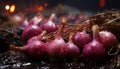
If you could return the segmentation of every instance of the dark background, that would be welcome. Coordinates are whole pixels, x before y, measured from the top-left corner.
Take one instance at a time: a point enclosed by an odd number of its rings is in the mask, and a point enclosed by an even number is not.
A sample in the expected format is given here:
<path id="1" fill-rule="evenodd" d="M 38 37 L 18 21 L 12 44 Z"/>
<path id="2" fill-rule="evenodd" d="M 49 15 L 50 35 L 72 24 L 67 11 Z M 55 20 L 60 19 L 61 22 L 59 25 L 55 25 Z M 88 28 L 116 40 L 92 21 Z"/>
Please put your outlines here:
<path id="1" fill-rule="evenodd" d="M 52 3 L 53 6 L 59 3 L 61 3 L 73 6 L 78 8 L 82 10 L 96 10 L 101 9 L 99 5 L 100 0 L 47 0 L 51 3 Z M 114 8 L 119 9 L 120 7 L 120 0 L 105 0 L 106 2 L 106 4 L 104 8 L 102 9 L 109 9 Z"/>
<path id="2" fill-rule="evenodd" d="M 0 12 L 3 11 L 4 11 L 4 6 L 7 4 L 12 5 L 10 4 L 15 4 L 17 8 L 16 7 L 16 11 L 25 11 L 23 10 L 29 7 L 33 7 L 35 5 L 41 5 L 46 2 L 48 3 L 49 8 L 53 7 L 59 4 L 63 4 L 71 6 L 81 10 L 92 11 L 97 11 L 107 9 L 112 9 L 112 8 L 116 9 L 120 9 L 120 0 L 104 0 L 106 1 L 105 6 L 101 8 L 99 2 L 100 4 L 100 0 L 0 0 Z"/>

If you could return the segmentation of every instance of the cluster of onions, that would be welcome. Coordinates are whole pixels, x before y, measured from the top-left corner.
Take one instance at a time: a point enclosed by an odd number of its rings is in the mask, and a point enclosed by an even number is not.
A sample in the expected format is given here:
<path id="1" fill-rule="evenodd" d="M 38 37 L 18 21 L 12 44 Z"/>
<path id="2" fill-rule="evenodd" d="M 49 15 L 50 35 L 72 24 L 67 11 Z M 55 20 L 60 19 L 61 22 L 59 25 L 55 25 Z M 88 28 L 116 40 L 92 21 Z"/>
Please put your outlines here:
<path id="1" fill-rule="evenodd" d="M 20 26 L 24 27 L 23 31 L 21 36 L 24 41 L 27 42 L 24 46 L 20 47 L 12 45 L 10 46 L 12 50 L 17 50 L 24 53 L 26 55 L 34 59 L 39 59 L 44 57 L 46 53 L 48 48 L 47 47 L 47 43 L 44 43 L 42 40 L 42 36 L 48 32 L 53 32 L 57 30 L 56 27 L 55 23 L 52 21 L 54 18 L 55 14 L 52 14 L 49 19 L 50 20 L 46 20 L 45 23 L 41 24 L 40 23 L 45 21 L 42 21 L 42 16 L 41 14 L 37 14 L 36 16 L 32 18 L 29 22 L 27 20 L 23 21 L 22 25 Z M 44 27 L 45 28 L 40 28 L 42 27 L 38 25 L 43 25 Z"/>
<path id="2" fill-rule="evenodd" d="M 45 33 L 46 35 L 46 31 L 43 31 L 40 35 L 34 36 L 29 39 L 28 38 L 27 44 L 21 47 L 16 46 L 12 45 L 9 47 L 13 50 L 16 50 L 22 52 L 26 55 L 34 59 L 40 59 L 44 57 L 46 56 L 44 55 L 47 55 L 51 58 L 62 58 L 69 57 L 73 58 L 73 57 L 75 58 L 79 56 L 80 56 L 80 51 L 78 47 L 72 42 L 72 38 L 73 34 L 70 35 L 69 39 L 70 40 L 66 43 L 61 35 L 65 24 L 66 22 L 66 21 L 63 17 L 62 22 L 62 26 L 59 28 L 56 36 L 55 39 L 50 42 L 44 42 L 42 41 L 42 37 Z"/>
<path id="3" fill-rule="evenodd" d="M 83 31 L 79 31 L 76 33 L 71 33 L 69 37 L 68 42 L 66 42 L 62 36 L 63 32 L 62 32 L 64 27 L 66 23 L 66 19 L 64 17 L 62 20 L 62 25 L 60 26 L 58 26 L 59 29 L 57 29 L 57 26 L 53 21 L 54 17 L 55 19 L 55 15 L 53 12 L 49 18 L 44 21 L 42 21 L 43 18 L 41 14 L 37 15 L 30 20 L 28 25 L 26 20 L 26 25 L 22 33 L 22 39 L 27 42 L 26 43 L 24 46 L 20 47 L 12 45 L 9 47 L 13 50 L 17 50 L 22 52 L 26 55 L 34 59 L 40 59 L 45 57 L 46 55 L 53 59 L 58 58 L 66 58 L 64 57 L 71 58 L 76 58 L 82 55 L 84 58 L 89 59 L 93 59 L 91 60 L 97 59 L 95 60 L 100 59 L 105 56 L 107 51 L 113 46 L 117 43 L 117 40 L 114 34 L 113 34 L 109 31 L 100 31 L 98 25 L 93 25 L 92 27 L 93 35 L 92 33 L 93 37 L 92 39 L 91 35 L 86 32 L 86 27 L 84 27 Z M 54 32 L 57 31 L 57 36 L 56 34 L 55 39 L 49 42 L 44 42 L 42 41 L 43 35 L 47 34 L 51 32 Z"/>
<path id="4" fill-rule="evenodd" d="M 42 40 L 42 38 L 46 33 L 46 31 L 42 31 L 41 34 L 35 36 L 35 35 L 29 39 L 28 39 L 27 44 L 21 47 L 20 46 L 10 45 L 11 50 L 16 50 L 22 52 L 26 55 L 32 58 L 32 59 L 39 60 L 40 60 L 45 57 L 47 53 L 46 48 L 47 50 L 47 47 L 46 42 L 45 44 Z M 27 33 L 28 36 L 30 33 L 26 32 L 24 33 Z M 36 25 L 32 25 L 30 26 L 35 26 L 36 28 Z M 28 37 L 26 35 L 26 37 L 27 39 Z M 33 32 L 31 31 L 33 33 L 35 32 Z M 37 31 L 37 33 L 38 33 L 38 32 Z M 33 35 L 34 34 L 32 34 L 32 35 Z M 29 31 L 29 32 L 30 32 L 30 31 Z"/>
<path id="5" fill-rule="evenodd" d="M 22 47 L 19 47 L 12 45 L 9 47 L 13 50 L 15 50 L 23 52 L 24 54 L 34 59 L 38 59 L 45 58 L 46 55 L 53 59 L 64 58 L 76 58 L 82 55 L 85 59 L 96 60 L 98 60 L 102 58 L 106 55 L 106 50 L 110 49 L 116 42 L 117 44 L 117 40 L 116 38 L 111 32 L 107 31 L 101 31 L 100 32 L 99 27 L 98 25 L 94 25 L 92 26 L 93 36 L 93 40 L 90 35 L 86 33 L 86 30 L 84 30 L 81 32 L 76 33 L 74 34 L 75 33 L 70 33 L 69 39 L 68 42 L 65 42 L 62 36 L 61 37 L 62 31 L 63 29 L 66 21 L 64 20 L 66 19 L 63 19 L 62 24 L 62 26 L 58 29 L 57 34 L 54 40 L 53 40 L 49 42 L 43 42 L 42 39 L 43 35 L 47 34 L 46 31 L 42 31 L 42 33 L 36 36 L 31 37 L 27 42 L 27 44 Z M 73 42 L 74 41 L 75 41 L 79 43 L 80 43 L 82 44 L 78 46 L 78 45 Z M 91 39 L 88 41 L 84 39 L 86 39 Z M 105 44 L 107 43 L 110 43 L 110 45 Z M 78 37 L 78 38 L 75 37 L 79 36 Z M 83 40 L 83 44 L 82 42 Z M 79 38 L 81 39 L 78 39 Z"/>
<path id="6" fill-rule="evenodd" d="M 63 17 L 62 21 L 62 25 L 58 31 L 56 38 L 48 44 L 48 55 L 53 58 L 66 58 L 64 57 L 71 58 L 78 58 L 76 57 L 80 56 L 80 51 L 78 47 L 73 43 L 72 38 L 73 34 L 74 33 L 70 34 L 69 39 L 70 40 L 66 43 L 61 35 L 63 30 L 64 25 L 66 24 L 66 21 Z"/>
<path id="7" fill-rule="evenodd" d="M 22 25 L 22 28 L 24 25 L 24 29 L 22 33 L 22 38 L 24 41 L 28 41 L 28 39 L 34 36 L 36 36 L 40 34 L 41 34 L 42 31 L 46 31 L 47 33 L 54 32 L 57 30 L 57 26 L 53 21 L 53 20 L 55 16 L 54 12 L 53 14 L 51 14 L 50 18 L 45 20 L 42 19 L 44 19 L 42 15 L 40 14 L 38 14 L 32 18 L 29 22 L 28 22 L 26 19 Z"/>
<path id="8" fill-rule="evenodd" d="M 47 31 L 48 32 L 53 32 L 57 30 L 57 26 L 56 25 L 53 21 L 55 17 L 56 14 L 54 13 L 52 13 L 50 17 L 45 19 L 45 17 L 40 13 L 36 14 L 34 17 L 29 20 L 28 19 L 23 13 L 18 13 L 20 14 L 16 14 L 10 17 L 9 17 L 13 24 L 14 24 L 21 27 L 23 29 L 24 29 L 30 25 L 39 25 L 37 26 L 43 25 L 41 26 L 42 28 L 42 29 Z"/>
<path id="9" fill-rule="evenodd" d="M 115 35 L 110 32 L 106 31 L 99 31 L 99 26 L 98 25 L 94 25 L 92 26 L 93 36 L 93 40 L 90 42 L 84 45 L 83 51 L 82 54 L 85 58 L 95 60 L 99 60 L 103 58 L 105 57 L 103 56 L 105 56 L 108 49 L 112 48 L 113 45 L 117 43 L 117 39 L 116 39 Z"/>
<path id="10" fill-rule="evenodd" d="M 86 44 L 85 45 L 83 49 L 83 56 L 86 58 L 95 60 L 93 59 L 97 60 L 95 59 L 101 59 L 105 54 L 105 48 L 102 42 L 101 41 L 99 34 L 99 29 L 98 25 L 94 25 L 92 28 L 93 34 L 93 40 L 90 42 Z"/>

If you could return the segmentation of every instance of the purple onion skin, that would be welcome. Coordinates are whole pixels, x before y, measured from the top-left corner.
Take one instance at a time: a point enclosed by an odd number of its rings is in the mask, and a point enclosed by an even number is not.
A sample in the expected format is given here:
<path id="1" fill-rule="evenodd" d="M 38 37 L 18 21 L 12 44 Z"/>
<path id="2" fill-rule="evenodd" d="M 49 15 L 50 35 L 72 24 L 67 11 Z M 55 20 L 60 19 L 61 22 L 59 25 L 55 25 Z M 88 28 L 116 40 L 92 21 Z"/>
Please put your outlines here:
<path id="1" fill-rule="evenodd" d="M 93 41 L 85 45 L 84 49 L 83 50 L 83 56 L 88 59 L 92 60 L 101 59 L 103 56 L 104 58 L 105 53 L 105 49 L 102 43 L 98 42 L 100 41 L 93 40 Z"/>
<path id="2" fill-rule="evenodd" d="M 56 37 L 56 39 L 55 39 L 49 43 L 48 44 L 48 55 L 53 58 L 61 58 L 65 57 L 67 53 L 67 49 L 65 41 L 60 37 Z"/>
<path id="3" fill-rule="evenodd" d="M 47 51 L 47 47 L 45 43 L 41 41 L 36 41 L 38 40 L 34 41 L 30 43 L 29 43 L 26 45 L 22 47 L 21 46 L 21 51 L 26 55 L 31 58 L 36 60 L 37 59 L 38 60 L 44 58 L 46 55 L 47 53 L 46 49 Z"/>
<path id="4" fill-rule="evenodd" d="M 98 29 L 99 31 L 98 27 L 99 29 L 98 25 L 94 25 L 96 26 L 93 26 L 93 40 L 89 43 L 84 46 L 83 53 L 83 57 L 87 58 L 87 59 L 99 61 L 99 59 L 102 59 L 105 55 L 105 48 L 103 44 L 100 39 L 99 33 Z"/>
<path id="5" fill-rule="evenodd" d="M 73 40 L 74 44 L 78 46 L 81 51 L 83 49 L 85 44 L 89 43 L 91 40 L 92 42 L 92 40 L 91 36 L 84 31 L 80 32 L 78 32 L 74 35 Z"/>
<path id="6" fill-rule="evenodd" d="M 39 26 L 35 25 L 30 25 L 24 29 L 22 33 L 22 39 L 26 41 L 28 41 L 28 39 L 34 36 L 36 36 L 40 34 L 41 34 L 42 30 Z"/>
<path id="7" fill-rule="evenodd" d="M 37 40 L 37 41 L 41 41 L 43 36 L 46 34 L 46 31 L 42 31 L 42 33 L 36 36 L 31 37 L 27 42 L 28 43 L 30 43 Z"/>
<path id="8" fill-rule="evenodd" d="M 80 56 L 80 51 L 78 47 L 72 42 L 68 41 L 70 42 L 66 43 L 67 47 L 67 57 L 70 58 L 76 58 Z"/>
<path id="9" fill-rule="evenodd" d="M 27 42 L 28 43 L 30 43 L 34 41 L 38 41 L 42 39 L 38 39 L 40 38 L 38 36 L 34 36 L 30 38 Z"/>
<path id="10" fill-rule="evenodd" d="M 99 32 L 100 38 L 102 41 L 102 42 L 107 50 L 111 48 L 113 45 L 117 43 L 117 40 L 115 35 L 110 32 L 106 31 L 101 31 Z"/>
<path id="11" fill-rule="evenodd" d="M 48 33 L 53 32 L 55 32 L 57 30 L 57 26 L 56 25 L 53 21 L 53 19 L 54 19 L 56 14 L 52 13 L 50 17 L 48 18 L 50 19 L 46 19 L 42 25 L 42 29 L 48 32 Z"/>
<path id="12" fill-rule="evenodd" d="M 51 32 L 55 32 L 57 29 L 57 27 L 53 21 L 49 20 L 45 23 L 43 23 L 42 28 L 42 29 L 47 31 L 48 33 Z"/>

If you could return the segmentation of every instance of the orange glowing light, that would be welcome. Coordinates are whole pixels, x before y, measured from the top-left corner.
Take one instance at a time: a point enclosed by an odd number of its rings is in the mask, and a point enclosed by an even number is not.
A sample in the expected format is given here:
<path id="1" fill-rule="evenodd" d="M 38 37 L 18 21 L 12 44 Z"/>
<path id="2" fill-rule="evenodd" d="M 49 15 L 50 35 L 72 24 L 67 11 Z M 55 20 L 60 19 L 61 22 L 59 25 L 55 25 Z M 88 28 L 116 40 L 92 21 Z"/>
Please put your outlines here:
<path id="1" fill-rule="evenodd" d="M 105 0 L 100 0 L 100 7 L 103 8 L 105 7 Z"/>
<path id="2" fill-rule="evenodd" d="M 43 11 L 44 7 L 43 9 L 43 6 L 39 6 L 38 9 L 39 11 Z"/>
<path id="3" fill-rule="evenodd" d="M 10 12 L 13 13 L 14 12 L 16 7 L 14 6 L 16 5 L 12 5 L 10 8 Z"/>
<path id="4" fill-rule="evenodd" d="M 5 7 L 5 10 L 9 10 L 10 8 L 9 4 L 8 6 L 7 4 Z"/>

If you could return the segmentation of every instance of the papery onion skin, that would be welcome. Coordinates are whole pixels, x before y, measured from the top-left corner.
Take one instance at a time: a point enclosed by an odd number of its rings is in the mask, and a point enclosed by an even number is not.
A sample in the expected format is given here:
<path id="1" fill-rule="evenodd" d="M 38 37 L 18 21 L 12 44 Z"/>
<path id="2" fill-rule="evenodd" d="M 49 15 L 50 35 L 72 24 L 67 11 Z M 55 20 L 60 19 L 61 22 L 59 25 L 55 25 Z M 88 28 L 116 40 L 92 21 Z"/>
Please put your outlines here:
<path id="1" fill-rule="evenodd" d="M 104 45 L 107 50 L 109 49 L 116 44 L 117 44 L 118 41 L 117 40 L 116 36 L 109 31 L 110 32 L 106 31 L 100 31 L 99 33 L 101 41 Z"/>
<path id="2" fill-rule="evenodd" d="M 24 29 L 22 33 L 22 39 L 26 41 L 30 38 L 34 36 L 36 36 L 40 34 L 41 34 L 42 30 L 39 26 L 35 25 L 30 25 Z"/>

